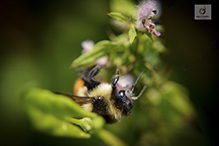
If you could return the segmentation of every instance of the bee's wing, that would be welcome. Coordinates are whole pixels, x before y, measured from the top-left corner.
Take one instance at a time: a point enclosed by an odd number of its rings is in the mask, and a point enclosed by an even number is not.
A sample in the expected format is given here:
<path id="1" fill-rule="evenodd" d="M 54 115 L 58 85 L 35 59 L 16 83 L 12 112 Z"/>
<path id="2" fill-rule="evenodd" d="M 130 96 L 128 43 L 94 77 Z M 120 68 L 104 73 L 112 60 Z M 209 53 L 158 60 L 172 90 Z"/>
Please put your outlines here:
<path id="1" fill-rule="evenodd" d="M 59 92 L 54 92 L 57 94 L 63 95 L 70 98 L 76 102 L 80 105 L 82 105 L 88 103 L 92 103 L 96 100 L 95 97 L 87 97 L 77 96 L 72 94 Z"/>

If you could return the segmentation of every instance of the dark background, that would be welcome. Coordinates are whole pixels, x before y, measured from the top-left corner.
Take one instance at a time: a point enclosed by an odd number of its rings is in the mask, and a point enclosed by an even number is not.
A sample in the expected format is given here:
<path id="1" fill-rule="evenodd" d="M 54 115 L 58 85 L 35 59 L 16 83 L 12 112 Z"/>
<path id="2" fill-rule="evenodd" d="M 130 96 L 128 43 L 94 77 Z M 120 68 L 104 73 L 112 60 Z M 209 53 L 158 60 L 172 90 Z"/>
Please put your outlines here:
<path id="1" fill-rule="evenodd" d="M 54 91 L 61 91 L 72 92 L 72 87 L 77 75 L 75 71 L 69 69 L 71 62 L 80 55 L 81 51 L 80 43 L 84 40 L 91 39 L 95 42 L 108 38 L 105 30 L 110 29 L 109 19 L 106 15 L 110 10 L 108 0 L 104 0 L 88 1 L 89 0 L 75 1 L 45 0 L 25 0 L 19 1 L 5 0 L 1 0 L 0 5 L 0 107 L 1 121 L 0 119 L 1 144 L 22 145 L 41 145 L 58 144 L 68 144 L 68 139 L 63 143 L 63 139 L 48 137 L 34 133 L 28 124 L 26 117 L 20 110 L 18 96 L 20 91 L 25 86 L 36 86 Z M 218 72 L 218 35 L 217 8 L 216 1 L 172 1 L 162 1 L 163 11 L 159 23 L 163 25 L 165 30 L 161 37 L 164 41 L 165 45 L 169 51 L 168 55 L 163 57 L 164 61 L 169 65 L 172 71 L 170 79 L 175 81 L 187 87 L 190 93 L 190 97 L 199 115 L 199 128 L 208 140 L 210 145 L 215 145 L 218 143 L 215 137 L 218 130 L 217 108 L 218 104 Z M 194 4 L 212 4 L 212 20 L 194 20 Z M 48 140 L 54 140 L 54 143 L 48 142 Z"/>
<path id="2" fill-rule="evenodd" d="M 218 99 L 219 95 L 218 90 L 218 67 L 219 63 L 218 48 L 218 23 L 216 19 L 217 14 L 214 1 L 174 1 L 168 1 L 164 7 L 162 19 L 166 30 L 164 37 L 163 37 L 170 52 L 170 56 L 168 56 L 167 61 L 173 68 L 173 70 L 171 78 L 181 84 L 185 85 L 189 89 L 190 93 L 190 97 L 195 107 L 199 114 L 201 120 L 200 122 L 204 125 L 209 125 L 205 127 L 200 127 L 204 130 L 204 134 L 208 135 L 212 145 L 216 145 L 219 143 L 216 139 L 218 128 L 218 121 L 217 117 L 218 109 Z M 198 20 L 200 21 L 194 20 L 194 4 L 212 4 L 212 20 L 208 21 Z"/>

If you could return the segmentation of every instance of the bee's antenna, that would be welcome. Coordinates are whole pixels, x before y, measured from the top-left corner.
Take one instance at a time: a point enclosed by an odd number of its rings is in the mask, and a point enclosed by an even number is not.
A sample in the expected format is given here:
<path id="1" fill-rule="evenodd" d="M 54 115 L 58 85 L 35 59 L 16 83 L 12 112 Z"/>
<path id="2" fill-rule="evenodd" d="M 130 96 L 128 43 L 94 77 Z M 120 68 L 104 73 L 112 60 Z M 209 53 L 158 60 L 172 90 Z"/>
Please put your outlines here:
<path id="1" fill-rule="evenodd" d="M 132 85 L 130 89 L 132 93 L 134 90 L 134 88 L 141 76 L 143 75 L 144 71 L 144 69 L 138 77 L 134 84 Z"/>
<path id="2" fill-rule="evenodd" d="M 134 97 L 132 97 L 132 100 L 137 100 L 143 93 L 147 87 L 147 84 L 146 84 L 141 91 L 138 96 Z"/>

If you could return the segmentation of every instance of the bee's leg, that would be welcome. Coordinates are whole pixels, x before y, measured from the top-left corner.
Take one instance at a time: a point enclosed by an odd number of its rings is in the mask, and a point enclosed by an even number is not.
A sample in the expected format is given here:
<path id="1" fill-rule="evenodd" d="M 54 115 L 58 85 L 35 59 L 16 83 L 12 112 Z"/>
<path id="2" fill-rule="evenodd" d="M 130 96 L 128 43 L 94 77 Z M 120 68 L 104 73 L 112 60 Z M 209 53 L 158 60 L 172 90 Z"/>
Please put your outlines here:
<path id="1" fill-rule="evenodd" d="M 88 78 L 90 82 L 89 81 L 90 87 L 87 88 L 92 89 L 94 88 L 100 84 L 100 82 L 94 80 L 93 77 L 95 77 L 99 72 L 101 68 L 102 67 L 98 65 L 96 66 L 89 71 Z"/>
<path id="2" fill-rule="evenodd" d="M 89 71 L 89 73 L 88 77 L 92 80 L 93 80 L 93 77 L 97 75 L 99 72 L 101 68 L 102 67 L 98 65 L 96 66 Z"/>
<path id="3" fill-rule="evenodd" d="M 117 83 L 119 79 L 120 73 L 119 68 L 117 66 L 116 72 L 112 79 L 112 84 L 113 90 L 115 88 Z"/>
<path id="4" fill-rule="evenodd" d="M 94 67 L 88 72 L 90 73 L 83 73 L 83 71 L 80 75 L 80 76 L 85 83 L 84 85 L 89 89 L 87 90 L 90 90 L 94 88 L 100 84 L 100 82 L 94 80 L 93 77 L 97 75 L 99 72 L 101 68 L 102 67 L 98 65 Z"/>

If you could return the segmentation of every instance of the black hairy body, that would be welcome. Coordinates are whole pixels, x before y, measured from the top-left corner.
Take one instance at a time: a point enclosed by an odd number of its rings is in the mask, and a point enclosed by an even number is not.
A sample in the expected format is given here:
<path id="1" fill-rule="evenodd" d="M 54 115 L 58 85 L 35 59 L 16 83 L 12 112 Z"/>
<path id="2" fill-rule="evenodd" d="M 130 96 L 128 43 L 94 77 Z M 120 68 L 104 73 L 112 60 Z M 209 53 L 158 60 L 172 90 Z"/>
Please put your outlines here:
<path id="1" fill-rule="evenodd" d="M 143 73 L 144 72 L 141 73 L 136 81 L 131 87 L 130 89 L 125 89 L 119 90 L 116 86 L 120 76 L 120 73 L 118 68 L 117 67 L 116 72 L 112 79 L 112 83 L 101 83 L 93 79 L 94 76 L 96 76 L 101 68 L 100 66 L 95 66 L 95 67 L 91 69 L 88 73 L 80 73 L 80 77 L 84 82 L 84 86 L 83 86 L 78 90 L 76 95 L 69 94 L 63 93 L 58 93 L 56 94 L 61 94 L 71 98 L 76 102 L 82 106 L 85 110 L 96 113 L 101 116 L 105 119 L 107 123 L 111 123 L 111 124 L 119 121 L 122 119 L 123 115 L 128 116 L 130 113 L 134 105 L 134 101 L 138 99 L 142 94 L 146 88 L 146 84 L 143 88 L 141 92 L 138 96 L 134 96 L 133 92 L 134 88 L 134 87 L 139 79 Z"/>

